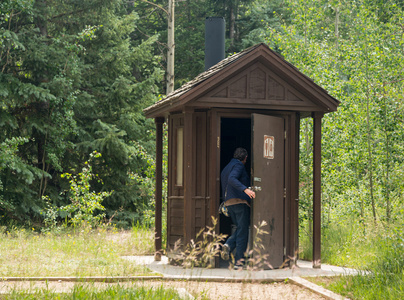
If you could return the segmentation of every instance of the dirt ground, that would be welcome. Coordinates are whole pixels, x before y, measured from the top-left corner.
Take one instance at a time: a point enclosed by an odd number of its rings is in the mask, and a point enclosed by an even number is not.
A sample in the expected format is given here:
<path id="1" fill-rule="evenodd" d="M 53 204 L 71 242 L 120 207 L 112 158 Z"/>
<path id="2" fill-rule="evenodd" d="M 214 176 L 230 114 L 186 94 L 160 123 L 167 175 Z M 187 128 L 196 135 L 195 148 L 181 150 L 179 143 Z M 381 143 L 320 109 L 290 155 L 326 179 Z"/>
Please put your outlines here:
<path id="1" fill-rule="evenodd" d="M 123 287 L 132 287 L 141 285 L 153 287 L 158 287 L 162 286 L 167 288 L 171 287 L 178 290 L 184 299 L 193 299 L 186 295 L 191 295 L 196 299 L 202 299 L 206 297 L 209 299 L 224 299 L 239 300 L 255 299 L 259 300 L 264 299 L 292 299 L 301 300 L 312 299 L 316 300 L 325 298 L 308 290 L 290 283 L 246 283 L 218 282 L 177 281 L 164 281 L 154 280 L 150 281 L 139 281 L 118 283 Z M 58 282 L 10 282 L 0 281 L 0 293 L 5 293 L 15 290 L 23 290 L 33 292 L 48 289 L 55 292 L 68 292 L 72 290 L 75 284 L 85 285 L 94 288 L 106 288 L 109 286 L 117 285 L 117 283 L 88 283 Z"/>

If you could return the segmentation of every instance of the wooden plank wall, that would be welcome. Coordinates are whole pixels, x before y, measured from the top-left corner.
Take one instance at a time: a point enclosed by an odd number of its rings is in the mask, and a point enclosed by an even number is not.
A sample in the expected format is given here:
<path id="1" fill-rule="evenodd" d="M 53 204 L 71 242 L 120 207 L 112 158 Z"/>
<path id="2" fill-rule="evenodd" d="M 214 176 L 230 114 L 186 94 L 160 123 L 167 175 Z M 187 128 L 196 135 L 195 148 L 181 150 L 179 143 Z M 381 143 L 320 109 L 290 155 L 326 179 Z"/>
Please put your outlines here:
<path id="1" fill-rule="evenodd" d="M 169 130 L 168 143 L 169 147 L 168 152 L 168 182 L 167 217 L 167 250 L 174 249 L 174 245 L 177 240 L 183 240 L 184 236 L 184 185 L 180 186 L 176 185 L 176 175 L 178 171 L 183 172 L 183 170 L 176 170 L 177 163 L 176 159 L 177 149 L 177 128 L 183 128 L 184 124 L 184 119 L 182 114 L 178 114 L 169 116 Z"/>
<path id="2" fill-rule="evenodd" d="M 184 114 L 171 115 L 169 119 L 169 156 L 168 189 L 167 234 L 167 247 L 169 251 L 174 249 L 175 242 L 181 239 L 181 244 L 188 243 L 191 239 L 195 239 L 200 230 L 211 224 L 210 207 L 210 199 L 208 191 L 209 186 L 208 181 L 208 168 L 209 162 L 208 158 L 209 136 L 208 131 L 207 112 L 188 112 L 192 117 L 192 126 L 186 126 Z M 191 157 L 190 173 L 184 171 L 184 181 L 182 186 L 176 186 L 176 172 L 181 171 L 176 169 L 177 139 L 177 128 L 184 128 L 184 151 L 186 151 L 186 137 L 192 136 L 192 140 L 191 153 L 184 153 L 184 157 Z M 188 163 L 184 159 L 184 168 L 188 168 Z M 186 178 L 190 174 L 193 179 Z"/>
<path id="3" fill-rule="evenodd" d="M 206 112 L 195 112 L 193 120 L 193 149 L 194 153 L 193 158 L 193 163 L 194 167 L 193 172 L 193 184 L 192 211 L 194 215 L 194 219 L 192 235 L 195 237 L 197 233 L 208 225 L 206 220 L 209 220 L 209 202 L 207 197 L 208 191 L 207 193 L 208 187 L 207 181 L 208 162 L 207 151 L 208 147 L 207 116 Z"/>
<path id="4" fill-rule="evenodd" d="M 206 227 L 206 217 L 207 173 L 207 131 L 206 112 L 197 112 L 186 110 L 185 113 L 184 142 L 185 146 L 184 161 L 184 174 L 185 178 L 184 201 L 184 242 L 188 243 L 192 240 L 196 240 L 198 232 Z"/>

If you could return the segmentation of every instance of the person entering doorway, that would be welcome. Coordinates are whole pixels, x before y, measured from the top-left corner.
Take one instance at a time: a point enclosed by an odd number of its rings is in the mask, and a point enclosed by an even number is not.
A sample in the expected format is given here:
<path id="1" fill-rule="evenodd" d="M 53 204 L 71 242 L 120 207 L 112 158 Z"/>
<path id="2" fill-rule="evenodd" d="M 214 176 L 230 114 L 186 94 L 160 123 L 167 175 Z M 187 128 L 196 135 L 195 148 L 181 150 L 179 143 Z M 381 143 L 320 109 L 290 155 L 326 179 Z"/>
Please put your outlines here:
<path id="1" fill-rule="evenodd" d="M 234 249 L 236 250 L 234 258 L 235 265 L 235 269 L 242 268 L 245 261 L 245 253 L 247 248 L 250 220 L 250 213 L 251 199 L 255 198 L 255 192 L 248 188 L 250 181 L 249 176 L 245 168 L 248 155 L 247 150 L 243 148 L 237 148 L 234 152 L 233 157 L 223 170 L 221 174 L 222 191 L 224 202 L 233 223 L 236 227 L 235 232 L 231 235 L 223 246 L 221 255 L 223 260 L 229 260 L 230 254 Z"/>

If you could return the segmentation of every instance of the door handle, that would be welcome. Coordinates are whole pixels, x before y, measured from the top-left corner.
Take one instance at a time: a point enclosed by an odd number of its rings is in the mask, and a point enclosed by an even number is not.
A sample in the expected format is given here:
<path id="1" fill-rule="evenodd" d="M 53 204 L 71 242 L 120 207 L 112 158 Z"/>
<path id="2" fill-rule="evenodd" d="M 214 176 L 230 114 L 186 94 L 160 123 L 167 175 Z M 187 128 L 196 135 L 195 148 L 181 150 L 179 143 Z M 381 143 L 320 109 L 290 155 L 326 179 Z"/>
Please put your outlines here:
<path id="1" fill-rule="evenodd" d="M 251 187 L 248 188 L 254 191 L 260 191 L 263 189 L 259 186 L 253 186 Z"/>

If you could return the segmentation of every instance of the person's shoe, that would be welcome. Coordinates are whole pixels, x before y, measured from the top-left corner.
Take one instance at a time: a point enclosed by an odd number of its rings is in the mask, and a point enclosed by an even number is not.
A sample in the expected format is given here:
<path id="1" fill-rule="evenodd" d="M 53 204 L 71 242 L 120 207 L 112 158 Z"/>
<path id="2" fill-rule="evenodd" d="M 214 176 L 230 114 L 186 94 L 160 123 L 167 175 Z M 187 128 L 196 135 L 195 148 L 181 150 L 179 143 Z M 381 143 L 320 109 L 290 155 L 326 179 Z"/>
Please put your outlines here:
<path id="1" fill-rule="evenodd" d="M 230 255 L 230 249 L 228 245 L 226 244 L 224 244 L 222 248 L 221 257 L 222 259 L 227 261 L 228 259 L 229 261 Z"/>
<path id="2" fill-rule="evenodd" d="M 245 266 L 243 265 L 235 265 L 234 268 L 234 270 L 241 270 L 245 269 Z"/>

